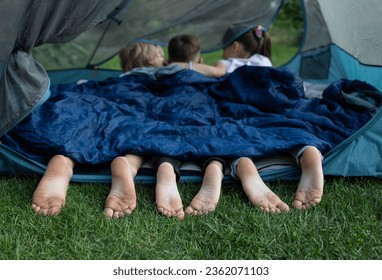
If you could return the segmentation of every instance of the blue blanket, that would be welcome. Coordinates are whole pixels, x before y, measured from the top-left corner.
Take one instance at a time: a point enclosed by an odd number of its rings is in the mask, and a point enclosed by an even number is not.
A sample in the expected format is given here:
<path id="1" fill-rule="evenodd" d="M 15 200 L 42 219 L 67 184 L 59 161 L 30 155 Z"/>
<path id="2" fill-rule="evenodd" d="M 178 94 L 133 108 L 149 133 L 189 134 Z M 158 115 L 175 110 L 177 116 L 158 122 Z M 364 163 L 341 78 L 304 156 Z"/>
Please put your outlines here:
<path id="1" fill-rule="evenodd" d="M 325 91 L 322 99 L 304 99 L 303 81 L 287 69 L 245 66 L 219 79 L 205 77 L 193 71 L 186 70 L 154 79 L 147 75 L 127 75 L 102 81 L 90 81 L 82 85 L 72 84 L 51 86 L 51 97 L 15 127 L 2 137 L 2 143 L 37 162 L 46 163 L 53 155 L 60 154 L 65 155 L 82 164 L 107 164 L 116 157 L 127 153 L 145 155 L 166 155 L 176 157 L 182 160 L 198 160 L 213 156 L 232 158 L 243 156 L 258 157 L 284 154 L 294 148 L 306 145 L 316 146 L 324 154 L 351 135 L 372 118 L 369 109 L 350 103 L 342 96 L 358 92 L 378 92 L 374 87 L 361 81 L 339 80 L 328 87 Z"/>

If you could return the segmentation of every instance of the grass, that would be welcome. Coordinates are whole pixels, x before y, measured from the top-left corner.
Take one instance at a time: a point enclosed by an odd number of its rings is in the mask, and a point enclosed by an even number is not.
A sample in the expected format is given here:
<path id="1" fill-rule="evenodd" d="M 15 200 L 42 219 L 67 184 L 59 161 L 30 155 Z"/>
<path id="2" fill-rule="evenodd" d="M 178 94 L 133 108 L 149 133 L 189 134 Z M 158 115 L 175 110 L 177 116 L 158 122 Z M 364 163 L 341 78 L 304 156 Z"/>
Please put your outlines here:
<path id="1" fill-rule="evenodd" d="M 59 216 L 48 218 L 35 215 L 30 207 L 31 197 L 39 178 L 15 178 L 1 177 L 0 182 L 0 259 L 6 260 L 13 259 L 19 260 L 32 259 L 48 260 L 55 259 L 107 260 L 126 260 L 175 259 L 179 260 L 250 259 L 274 260 L 279 259 L 315 260 L 319 259 L 344 260 L 380 259 L 382 252 L 381 240 L 382 232 L 382 192 L 379 179 L 365 178 L 345 179 L 328 177 L 323 201 L 319 206 L 305 212 L 291 210 L 289 214 L 276 215 L 266 214 L 250 206 L 238 184 L 223 185 L 221 200 L 216 211 L 210 215 L 194 217 L 187 216 L 182 222 L 159 215 L 155 210 L 153 186 L 137 185 L 138 204 L 136 210 L 131 217 L 120 220 L 109 220 L 102 215 L 102 207 L 110 186 L 103 184 L 70 184 L 66 204 Z M 293 199 L 296 182 L 269 182 L 270 187 L 285 201 L 290 204 Z M 185 206 L 199 189 L 197 185 L 183 183 L 179 187 Z"/>

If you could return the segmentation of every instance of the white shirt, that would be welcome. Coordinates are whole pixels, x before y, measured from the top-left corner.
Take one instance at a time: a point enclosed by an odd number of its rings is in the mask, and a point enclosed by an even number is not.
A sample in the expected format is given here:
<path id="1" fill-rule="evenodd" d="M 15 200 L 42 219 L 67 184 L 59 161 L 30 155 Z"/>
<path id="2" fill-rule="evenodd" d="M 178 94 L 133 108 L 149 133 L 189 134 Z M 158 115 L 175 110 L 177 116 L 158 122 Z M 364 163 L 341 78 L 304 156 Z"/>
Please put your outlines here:
<path id="1" fill-rule="evenodd" d="M 267 66 L 271 67 L 272 65 L 271 61 L 266 57 L 262 55 L 258 54 L 254 54 L 249 58 L 245 59 L 241 58 L 231 58 L 224 60 L 222 60 L 218 61 L 222 63 L 225 65 L 226 69 L 226 73 L 230 73 L 232 72 L 239 67 L 246 65 L 251 66 Z"/>

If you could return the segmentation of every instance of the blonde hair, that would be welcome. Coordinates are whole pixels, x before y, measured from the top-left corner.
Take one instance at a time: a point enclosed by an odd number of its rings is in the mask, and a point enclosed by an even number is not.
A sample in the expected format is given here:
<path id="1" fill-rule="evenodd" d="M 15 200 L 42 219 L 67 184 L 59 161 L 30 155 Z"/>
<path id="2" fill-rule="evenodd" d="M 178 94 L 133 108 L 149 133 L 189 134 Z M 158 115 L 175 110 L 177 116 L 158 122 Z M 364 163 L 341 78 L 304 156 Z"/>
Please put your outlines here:
<path id="1" fill-rule="evenodd" d="M 121 65 L 122 70 L 126 72 L 134 68 L 141 67 L 145 67 L 152 66 L 151 63 L 161 46 L 153 44 L 141 42 L 135 42 L 128 45 L 120 50 L 119 54 Z"/>

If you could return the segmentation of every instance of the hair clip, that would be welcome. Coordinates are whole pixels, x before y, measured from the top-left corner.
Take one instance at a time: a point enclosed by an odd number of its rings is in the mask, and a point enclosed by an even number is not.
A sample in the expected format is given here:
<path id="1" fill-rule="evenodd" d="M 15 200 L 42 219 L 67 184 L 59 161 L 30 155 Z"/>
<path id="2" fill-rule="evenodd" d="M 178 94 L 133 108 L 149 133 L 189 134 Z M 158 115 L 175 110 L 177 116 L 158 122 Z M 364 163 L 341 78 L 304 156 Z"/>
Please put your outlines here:
<path id="1" fill-rule="evenodd" d="M 265 31 L 263 27 L 260 25 L 256 27 L 255 34 L 258 39 L 264 38 L 263 37 L 263 32 Z"/>

